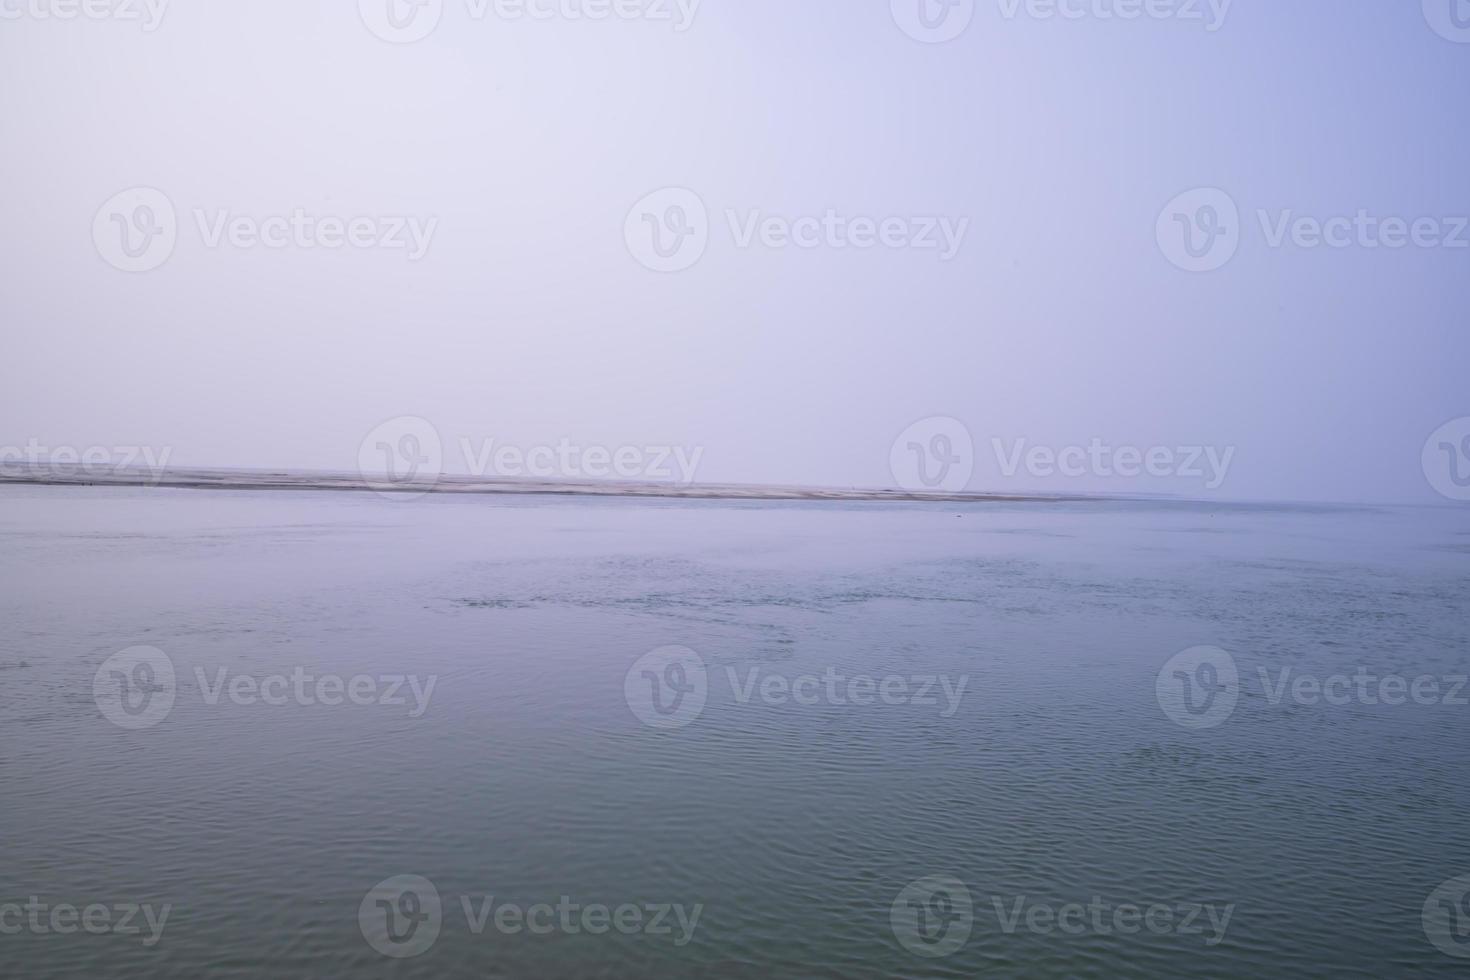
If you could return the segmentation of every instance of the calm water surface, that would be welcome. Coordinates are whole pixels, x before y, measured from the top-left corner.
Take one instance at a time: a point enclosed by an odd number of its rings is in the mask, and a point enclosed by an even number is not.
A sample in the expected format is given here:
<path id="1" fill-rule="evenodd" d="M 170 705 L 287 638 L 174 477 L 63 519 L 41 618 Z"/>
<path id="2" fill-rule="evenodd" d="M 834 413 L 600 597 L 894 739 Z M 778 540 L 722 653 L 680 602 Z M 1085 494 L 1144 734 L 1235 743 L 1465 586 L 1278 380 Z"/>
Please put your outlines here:
<path id="1" fill-rule="evenodd" d="M 1470 516 L 1461 510 L 1124 503 L 945 505 L 746 503 L 431 496 L 408 502 L 348 493 L 242 493 L 0 487 L 0 904 L 170 906 L 158 943 L 143 933 L 65 934 L 0 913 L 0 971 L 31 977 L 1015 977 L 1466 976 L 1470 957 L 1470 907 L 1451 886 L 1439 947 L 1424 925 L 1425 902 L 1445 881 L 1470 873 L 1470 706 L 1281 696 L 1279 682 L 1354 674 L 1449 678 L 1470 673 Z M 110 721 L 108 658 L 139 645 L 159 650 L 176 670 L 172 709 L 148 728 L 127 729 Z M 248 683 L 290 676 L 435 679 L 426 704 L 404 687 L 396 704 L 259 703 Z M 414 958 L 383 957 L 364 933 L 386 878 L 425 878 L 440 904 L 388 907 L 421 928 Z M 1225 650 L 1240 676 L 1234 709 L 1223 708 L 1229 678 L 1186 671 L 1201 684 L 1192 714 L 1159 697 L 1159 673 L 1176 654 L 1202 645 Z M 535 932 L 495 909 L 566 905 L 638 908 L 639 924 L 594 935 L 579 916 Z M 1118 906 L 1156 907 L 1155 928 L 1113 929 Z M 671 659 L 639 660 L 667 646 L 686 647 L 706 669 L 670 673 Z M 1072 903 L 1107 909 L 1079 920 L 1053 917 Z M 220 693 L 218 678 L 245 677 L 243 694 Z"/>

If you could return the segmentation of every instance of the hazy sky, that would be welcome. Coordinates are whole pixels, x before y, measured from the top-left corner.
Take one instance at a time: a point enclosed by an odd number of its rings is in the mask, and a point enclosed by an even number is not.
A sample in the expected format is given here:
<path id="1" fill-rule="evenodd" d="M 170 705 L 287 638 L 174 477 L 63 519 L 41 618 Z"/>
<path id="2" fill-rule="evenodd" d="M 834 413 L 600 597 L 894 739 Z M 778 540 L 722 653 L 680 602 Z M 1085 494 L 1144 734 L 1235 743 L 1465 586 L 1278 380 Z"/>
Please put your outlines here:
<path id="1" fill-rule="evenodd" d="M 974 444 L 970 489 L 1134 490 L 1238 498 L 1437 501 L 1420 461 L 1426 438 L 1447 420 L 1470 416 L 1470 229 L 1470 2 L 1404 0 L 1066 0 L 1056 5 L 988 0 L 953 7 L 896 0 L 604 0 L 605 20 L 572 0 L 432 0 L 421 10 L 398 0 L 159 1 L 86 0 L 95 17 L 64 19 L 82 0 L 0 0 L 2 357 L 0 445 L 167 447 L 174 463 L 352 469 L 373 427 L 401 415 L 430 419 L 442 440 L 445 469 L 465 470 L 462 444 L 697 448 L 700 481 L 892 485 L 895 438 L 929 416 L 958 419 Z M 1008 453 L 1087 446 L 1234 450 L 1220 486 L 1183 474 L 1131 477 L 1003 469 Z M 1343 218 L 1326 245 L 1294 220 Z M 1416 242 L 1384 246 L 1417 218 Z"/>

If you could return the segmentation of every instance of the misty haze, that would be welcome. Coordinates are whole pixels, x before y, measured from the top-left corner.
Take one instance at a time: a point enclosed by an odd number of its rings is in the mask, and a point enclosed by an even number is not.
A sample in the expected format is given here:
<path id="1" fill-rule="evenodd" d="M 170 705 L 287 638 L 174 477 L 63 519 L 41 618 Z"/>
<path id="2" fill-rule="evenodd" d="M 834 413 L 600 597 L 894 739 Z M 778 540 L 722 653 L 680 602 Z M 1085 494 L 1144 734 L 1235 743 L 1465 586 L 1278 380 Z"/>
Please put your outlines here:
<path id="1" fill-rule="evenodd" d="M 1464 756 L 1470 741 L 1470 136 L 1470 0 L 1375 3 L 1330 0 L 337 0 L 0 0 L 0 222 L 0 406 L 0 975 L 33 978 L 768 978 L 1461 977 L 1470 961 L 1470 853 Z"/>

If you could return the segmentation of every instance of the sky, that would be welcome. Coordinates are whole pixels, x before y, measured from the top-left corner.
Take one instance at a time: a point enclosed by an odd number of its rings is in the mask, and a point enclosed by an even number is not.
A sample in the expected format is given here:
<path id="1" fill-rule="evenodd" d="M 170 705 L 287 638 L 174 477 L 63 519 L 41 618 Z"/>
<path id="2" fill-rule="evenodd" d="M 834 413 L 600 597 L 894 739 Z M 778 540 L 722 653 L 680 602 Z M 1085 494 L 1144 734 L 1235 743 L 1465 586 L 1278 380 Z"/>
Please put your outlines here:
<path id="1" fill-rule="evenodd" d="M 949 0 L 322 0 L 171 0 L 0 0 L 0 337 L 0 448 L 146 449 L 174 464 L 350 470 L 400 454 L 442 471 L 723 482 L 1176 494 L 1210 498 L 1435 503 L 1470 495 L 1454 478 L 1470 472 L 1470 126 L 1470 3 L 1465 0 Z"/>

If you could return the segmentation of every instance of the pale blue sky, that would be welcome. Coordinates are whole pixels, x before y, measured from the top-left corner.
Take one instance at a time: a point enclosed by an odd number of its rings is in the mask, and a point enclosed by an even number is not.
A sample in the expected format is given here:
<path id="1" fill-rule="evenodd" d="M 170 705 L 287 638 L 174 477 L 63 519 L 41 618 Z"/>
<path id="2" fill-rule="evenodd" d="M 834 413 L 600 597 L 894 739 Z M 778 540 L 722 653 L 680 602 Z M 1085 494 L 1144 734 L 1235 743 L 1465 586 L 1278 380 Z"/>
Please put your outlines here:
<path id="1" fill-rule="evenodd" d="M 432 418 L 447 441 L 702 446 L 701 480 L 888 485 L 890 443 L 911 422 L 935 414 L 962 419 L 977 443 L 973 489 L 1199 490 L 1188 482 L 1012 479 L 997 471 L 991 438 L 1060 447 L 1076 444 L 1235 446 L 1222 497 L 1436 501 L 1419 464 L 1425 437 L 1447 419 L 1469 415 L 1470 248 L 1270 247 L 1257 215 L 1437 217 L 1470 215 L 1470 46 L 1438 35 L 1417 2 L 1236 0 L 1215 32 L 1196 20 L 1005 17 L 1002 1 L 979 2 L 967 31 L 945 44 L 922 44 L 899 30 L 887 0 L 703 0 L 685 32 L 666 22 L 474 19 L 465 0 L 448 0 L 436 31 L 417 43 L 389 44 L 370 33 L 353 3 L 174 1 L 154 31 L 118 21 L 0 20 L 0 121 L 6 358 L 0 359 L 0 444 L 168 445 L 176 463 L 351 468 L 367 431 L 398 414 Z M 262 216 L 292 213 L 438 218 L 429 251 L 415 263 L 400 250 L 208 247 L 193 212 Z M 949 262 L 929 250 L 739 247 L 725 212 L 797 217 L 833 209 L 846 216 L 968 219 L 963 246 Z M 670 185 L 694 190 L 710 211 L 709 248 L 692 268 L 668 274 L 645 269 L 623 241 L 628 210 L 643 196 Z M 1156 219 L 1171 197 L 1200 186 L 1223 189 L 1241 211 L 1239 251 L 1219 270 L 1191 274 L 1172 265 L 1156 241 Z M 150 272 L 122 273 L 102 258 L 90 231 L 102 202 L 137 185 L 161 189 L 178 210 L 178 245 Z"/>

